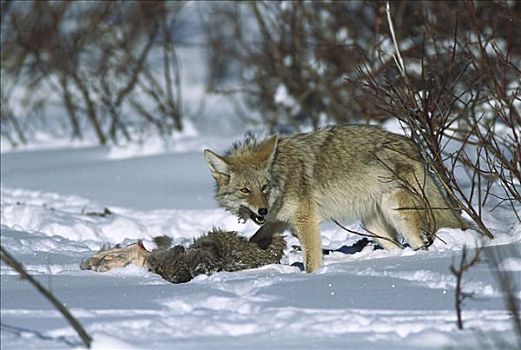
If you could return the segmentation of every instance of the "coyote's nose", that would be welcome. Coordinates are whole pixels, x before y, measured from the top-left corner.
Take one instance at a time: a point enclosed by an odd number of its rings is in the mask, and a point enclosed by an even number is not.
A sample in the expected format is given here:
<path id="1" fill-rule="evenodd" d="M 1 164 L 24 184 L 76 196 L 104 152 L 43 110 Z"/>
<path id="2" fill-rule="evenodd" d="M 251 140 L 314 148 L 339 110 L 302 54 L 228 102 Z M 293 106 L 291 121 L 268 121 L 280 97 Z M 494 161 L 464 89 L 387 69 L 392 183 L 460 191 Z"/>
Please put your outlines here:
<path id="1" fill-rule="evenodd" d="M 264 216 L 266 216 L 268 212 L 268 209 L 266 208 L 260 208 L 258 211 L 259 215 Z"/>

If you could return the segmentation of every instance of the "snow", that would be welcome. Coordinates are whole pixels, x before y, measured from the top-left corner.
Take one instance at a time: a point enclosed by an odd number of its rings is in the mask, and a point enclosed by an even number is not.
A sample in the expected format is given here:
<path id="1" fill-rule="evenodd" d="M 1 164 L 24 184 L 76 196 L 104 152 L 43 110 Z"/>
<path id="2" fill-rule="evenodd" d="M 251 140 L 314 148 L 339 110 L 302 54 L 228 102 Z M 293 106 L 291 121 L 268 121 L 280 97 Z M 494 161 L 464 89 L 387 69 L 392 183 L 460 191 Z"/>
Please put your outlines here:
<path id="1" fill-rule="evenodd" d="M 213 197 L 213 180 L 202 156 L 205 147 L 221 152 L 240 136 L 246 122 L 238 116 L 231 100 L 223 96 L 208 94 L 205 88 L 204 47 L 181 47 L 177 49 L 181 66 L 184 131 L 160 138 L 152 134 L 138 134 L 139 142 L 101 147 L 88 129 L 83 141 L 63 139 L 58 128 L 66 114 L 52 103 L 45 114 L 51 133 L 31 128 L 29 144 L 17 149 L 0 137 L 1 169 L 1 244 L 66 305 L 93 337 L 93 349 L 376 349 L 400 349 L 485 348 L 491 345 L 517 344 L 510 315 L 505 309 L 500 288 L 486 259 L 464 274 L 463 291 L 474 295 L 463 304 L 464 331 L 457 331 L 454 304 L 454 279 L 448 267 L 458 259 L 464 246 L 472 248 L 482 245 L 492 246 L 502 253 L 497 269 L 510 272 L 515 280 L 517 296 L 521 297 L 521 225 L 511 213 L 501 208 L 484 212 L 485 223 L 494 230 L 495 240 L 485 240 L 475 231 L 441 229 L 430 251 L 396 250 L 392 251 L 374 250 L 371 244 L 354 254 L 333 251 L 324 256 L 324 266 L 315 274 L 305 274 L 297 265 L 302 262 L 301 252 L 291 248 L 299 242 L 287 233 L 288 246 L 281 264 L 233 273 L 224 272 L 198 277 L 186 284 L 174 285 L 143 269 L 132 265 L 103 273 L 79 270 L 80 262 L 106 244 L 129 244 L 141 238 L 147 249 L 154 249 L 152 238 L 158 235 L 170 235 L 175 243 L 185 245 L 214 226 L 238 231 L 249 238 L 258 227 L 253 223 L 239 224 L 237 219 L 218 207 Z M 1 349 L 58 349 L 83 348 L 78 336 L 55 309 L 25 281 L 2 262 L 1 267 Z M 323 247 L 334 250 L 355 244 L 359 239 L 329 222 L 321 225 Z M 273 97 L 274 103 L 291 113 L 298 112 L 299 104 L 284 84 L 279 84 Z M 26 87 L 21 84 L 14 94 L 13 107 L 16 115 L 27 115 L 23 100 Z M 400 123 L 392 118 L 383 126 L 389 131 L 404 133 Z M 341 28 L 335 35 L 339 42 L 350 43 L 347 28 Z M 383 53 L 395 51 L 387 35 L 382 40 Z M 259 111 L 247 109 L 248 117 L 256 121 Z M 319 71 L 324 68 L 321 62 L 311 60 L 310 64 Z M 54 90 L 44 92 L 50 101 L 56 102 Z M 189 2 L 185 7 L 197 17 L 195 5 Z M 292 56 L 285 56 L 283 62 L 286 66 L 292 65 Z M 290 2 L 280 3 L 282 11 L 290 8 Z M 399 44 L 403 50 L 412 44 L 408 40 Z M 320 125 L 327 124 L 327 116 L 320 115 Z M 321 11 L 323 21 L 330 21 L 326 11 Z M 151 59 L 163 59 L 154 51 Z M 355 222 L 350 229 L 362 230 Z M 421 67 L 412 62 L 409 68 Z M 107 208 L 111 214 L 102 216 Z"/>
<path id="2" fill-rule="evenodd" d="M 371 244 L 353 255 L 336 251 L 324 256 L 324 265 L 317 274 L 307 274 L 291 264 L 302 261 L 301 253 L 291 248 L 299 242 L 288 234 L 288 248 L 281 264 L 233 273 L 224 272 L 198 277 L 186 284 L 174 285 L 135 265 L 102 273 L 80 270 L 79 263 L 105 244 L 130 243 L 141 238 L 148 249 L 154 248 L 152 238 L 157 235 L 170 235 L 176 244 L 185 244 L 214 226 L 238 231 L 249 237 L 257 230 L 254 223 L 239 224 L 235 218 L 216 206 L 213 196 L 213 181 L 200 152 L 207 146 L 220 152 L 231 142 L 230 138 L 194 133 L 178 138 L 176 148 L 157 150 L 151 142 L 140 149 L 131 148 L 119 150 L 92 146 L 67 149 L 31 149 L 1 154 L 1 242 L 39 281 L 52 290 L 93 336 L 93 349 L 221 349 L 310 348 L 410 349 L 471 348 L 494 341 L 516 342 L 511 316 L 504 308 L 501 291 L 486 261 L 470 269 L 464 276 L 464 291 L 474 296 L 465 300 L 463 311 L 465 330 L 457 332 L 454 309 L 454 279 L 448 267 L 458 259 L 463 245 L 472 248 L 485 243 L 502 251 L 521 250 L 521 225 L 500 208 L 485 215 L 497 238 L 489 242 L 473 231 L 443 229 L 438 232 L 439 238 L 428 251 L 398 250 L 391 251 L 375 250 Z M 1 264 L 1 349 L 56 349 L 81 348 L 81 341 L 58 312 L 10 268 Z M 353 244 L 359 239 L 329 223 L 321 226 L 324 248 L 334 249 Z M 521 256 L 503 256 L 499 269 L 510 271 L 518 280 L 521 274 Z M 112 214 L 101 216 L 106 207 Z M 388 124 L 387 128 L 398 129 L 398 125 Z"/>
<path id="3" fill-rule="evenodd" d="M 512 257 L 504 259 L 499 265 L 498 268 L 505 271 L 521 271 L 521 259 L 519 258 L 515 258 Z"/>
<path id="4" fill-rule="evenodd" d="M 274 97 L 274 102 L 290 109 L 294 110 L 298 110 L 299 106 L 298 102 L 290 95 L 285 84 L 279 84 L 277 87 Z"/>
<path id="5" fill-rule="evenodd" d="M 188 149 L 200 148 L 204 147 L 199 142 L 198 133 L 193 123 L 188 120 L 186 120 L 183 127 L 183 131 L 181 132 L 174 131 L 172 135 L 169 138 L 163 139 L 156 137 L 149 137 L 138 143 L 132 143 L 122 146 L 118 146 L 116 145 L 111 148 L 108 157 L 111 159 L 123 159 L 141 156 L 147 156 L 166 153 L 169 152 L 182 152 Z"/>

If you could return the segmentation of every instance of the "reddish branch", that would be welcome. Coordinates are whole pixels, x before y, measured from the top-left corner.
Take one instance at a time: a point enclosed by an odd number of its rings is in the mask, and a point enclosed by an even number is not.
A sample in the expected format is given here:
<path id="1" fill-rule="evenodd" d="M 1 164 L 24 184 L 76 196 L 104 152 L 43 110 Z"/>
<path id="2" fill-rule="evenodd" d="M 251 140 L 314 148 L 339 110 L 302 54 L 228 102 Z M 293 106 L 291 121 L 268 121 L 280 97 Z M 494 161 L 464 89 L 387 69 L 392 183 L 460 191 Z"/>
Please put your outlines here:
<path id="1" fill-rule="evenodd" d="M 22 278 L 27 280 L 31 284 L 62 314 L 67 321 L 74 329 L 76 331 L 87 348 L 90 348 L 92 340 L 91 336 L 87 333 L 81 324 L 55 296 L 45 288 L 33 277 L 25 270 L 21 263 L 11 256 L 4 248 L 0 246 L 0 258 L 8 265 L 18 272 Z"/>
<path id="2" fill-rule="evenodd" d="M 450 270 L 456 278 L 455 297 L 455 308 L 457 316 L 457 323 L 458 329 L 463 330 L 462 309 L 462 303 L 464 299 L 472 295 L 462 291 L 462 284 L 463 274 L 469 269 L 473 266 L 480 262 L 480 258 L 481 248 L 476 249 L 474 256 L 469 260 L 467 260 L 467 249 L 465 245 L 462 251 L 462 255 L 458 267 L 455 267 L 454 264 L 450 266 Z"/>

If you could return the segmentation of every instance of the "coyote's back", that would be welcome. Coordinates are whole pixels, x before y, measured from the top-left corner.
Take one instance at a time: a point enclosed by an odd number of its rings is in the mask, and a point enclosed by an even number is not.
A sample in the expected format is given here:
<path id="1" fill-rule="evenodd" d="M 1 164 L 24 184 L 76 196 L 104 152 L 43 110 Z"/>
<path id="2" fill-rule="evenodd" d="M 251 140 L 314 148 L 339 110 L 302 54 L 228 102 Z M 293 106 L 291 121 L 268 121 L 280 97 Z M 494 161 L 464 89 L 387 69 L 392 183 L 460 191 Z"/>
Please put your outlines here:
<path id="1" fill-rule="evenodd" d="M 321 264 L 319 222 L 323 220 L 360 219 L 367 230 L 379 237 L 378 243 L 388 249 L 400 246 L 400 236 L 414 249 L 424 248 L 429 245 L 437 229 L 441 227 L 468 228 L 467 224 L 449 204 L 423 164 L 420 153 L 415 145 L 405 137 L 371 126 L 353 125 L 330 127 L 319 131 L 278 138 L 274 136 L 264 140 L 247 139 L 234 147 L 223 157 L 207 150 L 205 156 L 217 184 L 216 198 L 222 206 L 244 219 L 250 218 L 263 225 L 252 239 L 259 242 L 269 240 L 270 235 L 291 227 L 301 242 L 307 271 L 315 271 Z"/>

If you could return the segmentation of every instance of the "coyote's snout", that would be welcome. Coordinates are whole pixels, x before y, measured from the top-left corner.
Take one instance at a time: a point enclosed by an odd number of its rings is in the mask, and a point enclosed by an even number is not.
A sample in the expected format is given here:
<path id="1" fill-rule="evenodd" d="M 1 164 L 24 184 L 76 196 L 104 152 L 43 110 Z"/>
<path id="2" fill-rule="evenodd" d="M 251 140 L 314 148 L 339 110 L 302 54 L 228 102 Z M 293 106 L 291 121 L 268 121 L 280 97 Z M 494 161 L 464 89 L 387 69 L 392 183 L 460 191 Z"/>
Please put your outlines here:
<path id="1" fill-rule="evenodd" d="M 468 224 L 459 216 L 459 211 L 451 207 L 426 169 L 416 146 L 408 138 L 371 126 L 354 125 L 330 127 L 319 131 L 283 137 L 275 136 L 262 140 L 249 136 L 221 156 L 209 150 L 205 150 L 204 155 L 216 183 L 216 198 L 220 205 L 243 220 L 251 219 L 262 226 L 251 239 L 261 246 L 269 244 L 272 235 L 290 228 L 300 241 L 306 270 L 311 273 L 321 266 L 321 250 L 319 224 L 322 220 L 360 219 L 366 229 L 375 235 L 379 244 L 388 249 L 399 247 L 398 242 L 403 239 L 414 249 L 426 248 L 432 241 L 435 232 L 441 227 L 468 228 Z"/>

